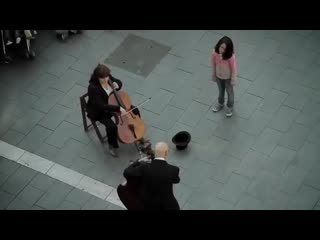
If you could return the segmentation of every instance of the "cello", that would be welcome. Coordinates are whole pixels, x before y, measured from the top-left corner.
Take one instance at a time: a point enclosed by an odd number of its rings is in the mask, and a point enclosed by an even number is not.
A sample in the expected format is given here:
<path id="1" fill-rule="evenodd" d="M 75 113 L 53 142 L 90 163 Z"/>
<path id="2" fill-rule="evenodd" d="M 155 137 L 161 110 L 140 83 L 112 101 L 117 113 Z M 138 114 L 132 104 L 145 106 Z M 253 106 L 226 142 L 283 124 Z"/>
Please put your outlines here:
<path id="1" fill-rule="evenodd" d="M 128 144 L 135 143 L 143 138 L 145 133 L 145 125 L 143 120 L 137 115 L 132 112 L 131 105 L 131 101 L 130 97 L 127 92 L 123 91 L 116 91 L 114 87 L 113 83 L 109 77 L 109 84 L 113 91 L 109 97 L 108 104 L 119 106 L 123 108 L 127 111 L 125 115 L 118 115 L 119 121 L 117 121 L 118 137 L 119 141 L 124 144 Z M 152 98 L 150 98 L 145 101 L 138 106 L 140 106 L 144 104 Z"/>

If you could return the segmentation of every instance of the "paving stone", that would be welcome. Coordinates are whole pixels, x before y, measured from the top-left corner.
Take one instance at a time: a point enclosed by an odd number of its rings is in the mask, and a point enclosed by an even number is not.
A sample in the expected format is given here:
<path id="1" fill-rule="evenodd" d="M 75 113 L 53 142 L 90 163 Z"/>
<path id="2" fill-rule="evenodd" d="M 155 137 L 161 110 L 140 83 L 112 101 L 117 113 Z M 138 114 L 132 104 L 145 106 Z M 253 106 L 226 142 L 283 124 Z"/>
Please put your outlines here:
<path id="1" fill-rule="evenodd" d="M 167 54 L 160 62 L 155 68 L 153 71 L 154 73 L 161 74 L 167 74 L 175 70 L 178 65 L 183 59 L 183 58 L 171 54 Z"/>
<path id="2" fill-rule="evenodd" d="M 84 87 L 77 84 L 75 84 L 67 93 L 58 103 L 63 106 L 74 109 L 76 109 L 80 112 L 78 107 L 79 107 L 80 102 L 79 98 L 85 94 L 86 92 L 87 94 L 87 87 Z"/>
<path id="3" fill-rule="evenodd" d="M 232 139 L 229 146 L 225 148 L 224 153 L 225 153 L 234 157 L 242 159 L 246 154 L 254 143 L 256 138 L 255 137 L 251 135 L 240 131 L 239 133 L 234 136 L 234 139 Z"/>
<path id="4" fill-rule="evenodd" d="M 66 142 L 69 138 L 72 138 L 82 143 L 87 144 L 91 141 L 89 137 L 80 127 L 64 121 L 62 121 L 62 122 L 55 130 L 46 140 L 45 142 L 56 147 L 61 148 Z"/>
<path id="5" fill-rule="evenodd" d="M 180 171 L 181 172 L 180 174 L 181 182 L 188 186 L 192 188 L 195 188 L 201 185 L 202 181 L 203 181 L 212 175 L 212 173 L 216 168 L 216 166 L 207 162 L 199 160 L 194 158 L 190 163 L 189 167 Z"/>
<path id="6" fill-rule="evenodd" d="M 285 105 L 298 110 L 302 110 L 306 104 L 307 104 L 312 101 L 312 96 L 314 92 L 314 90 L 313 89 L 301 86 L 295 86 L 291 91 L 289 95 L 286 99 L 284 103 L 284 105 Z"/>
<path id="7" fill-rule="evenodd" d="M 250 183 L 250 179 L 246 177 L 239 175 L 233 173 L 230 177 L 228 181 L 223 187 L 222 191 L 219 193 L 218 197 L 229 202 L 234 204 L 238 202 L 239 198 L 243 192 L 245 192 Z"/>
<path id="8" fill-rule="evenodd" d="M 37 206 L 38 205 L 35 205 L 31 207 L 31 210 L 46 210 L 42 208 Z"/>
<path id="9" fill-rule="evenodd" d="M 260 152 L 264 154 L 269 155 L 274 149 L 280 140 L 282 133 L 279 133 L 281 132 L 269 128 L 265 128 L 263 132 L 261 134 L 257 139 L 255 144 L 252 147 L 253 150 Z"/>
<path id="10" fill-rule="evenodd" d="M 37 202 L 43 194 L 44 192 L 36 188 L 31 186 L 32 185 L 27 185 L 23 190 L 17 197 L 18 198 L 26 203 L 31 206 Z"/>
<path id="11" fill-rule="evenodd" d="M 258 44 L 257 48 L 254 54 L 256 56 L 254 57 L 260 58 L 267 61 L 270 60 L 273 55 L 274 54 L 275 54 L 280 43 L 277 41 L 272 39 L 268 39 L 266 38 L 259 44 Z"/>
<path id="12" fill-rule="evenodd" d="M 188 85 L 182 88 L 181 91 L 179 91 L 174 95 L 169 104 L 180 109 L 186 110 L 192 102 L 194 98 L 195 99 L 196 99 L 201 90 Z"/>
<path id="13" fill-rule="evenodd" d="M 310 133 L 307 138 L 309 141 L 319 145 L 320 143 L 320 121 L 312 130 Z"/>
<path id="14" fill-rule="evenodd" d="M 192 137 L 192 140 L 200 144 L 207 144 L 212 135 L 214 131 L 218 126 L 218 124 L 205 118 L 202 118 L 198 123 L 192 130 L 190 133 Z"/>
<path id="15" fill-rule="evenodd" d="M 72 69 L 69 69 L 65 71 L 61 77 L 55 84 L 53 87 L 54 88 L 62 92 L 67 93 L 72 90 L 78 80 L 83 76 L 80 75 L 82 74 L 77 71 Z M 85 92 L 82 94 L 83 95 Z"/>
<path id="16" fill-rule="evenodd" d="M 156 120 L 154 125 L 152 126 L 156 126 L 162 130 L 167 131 L 171 128 L 174 124 L 181 116 L 183 112 L 183 110 L 176 108 L 172 106 L 167 105 L 163 111 L 160 115 Z"/>
<path id="17" fill-rule="evenodd" d="M 196 46 L 195 45 L 195 49 L 201 52 L 206 53 L 211 53 L 215 43 L 217 43 L 221 37 L 221 35 L 217 33 L 213 32 L 206 32 L 201 38 L 198 42 Z"/>
<path id="18" fill-rule="evenodd" d="M 277 82 L 275 84 L 273 88 L 286 93 L 291 93 L 294 88 L 297 87 L 304 77 L 303 77 L 302 73 L 292 69 L 285 69 L 281 75 L 279 77 Z"/>
<path id="19" fill-rule="evenodd" d="M 60 149 L 51 145 L 44 143 L 42 143 L 39 148 L 39 149 L 35 151 L 35 154 L 41 157 L 46 159 L 51 160 L 55 159 L 56 156 L 60 150 Z"/>
<path id="20" fill-rule="evenodd" d="M 28 93 L 24 92 L 22 93 L 20 92 L 17 98 L 18 99 L 8 101 L 2 106 L 5 107 L 3 111 L 15 116 L 22 118 L 28 111 L 30 107 L 31 106 L 37 102 L 39 98 L 38 97 Z M 12 94 L 11 90 L 8 94 Z"/>
<path id="21" fill-rule="evenodd" d="M 309 172 L 305 170 L 291 165 L 290 164 L 284 173 L 281 185 L 281 191 L 282 191 L 289 194 L 296 194 L 302 185 L 305 178 L 308 173 Z"/>
<path id="22" fill-rule="evenodd" d="M 6 159 L 2 157 L 0 157 L 0 173 L 6 176 L 11 176 L 20 166 L 21 165 L 13 161 Z"/>
<path id="23" fill-rule="evenodd" d="M 84 206 L 85 203 L 93 196 L 88 193 L 82 191 L 78 189 L 74 188 L 67 196 L 65 200 L 71 202 L 80 206 Z"/>
<path id="24" fill-rule="evenodd" d="M 33 108 L 40 111 L 44 113 L 48 113 L 53 106 L 62 98 L 64 94 L 60 91 L 50 88 L 49 88 L 42 97 L 41 97 L 32 105 L 32 109 Z"/>
<path id="25" fill-rule="evenodd" d="M 71 113 L 71 109 L 57 104 L 48 112 L 48 114 L 39 122 L 39 126 L 40 125 L 51 130 L 55 130 L 60 123 L 67 117 L 67 115 Z"/>
<path id="26" fill-rule="evenodd" d="M 257 109 L 258 110 L 254 111 L 250 118 L 250 119 L 247 120 L 242 122 L 240 126 L 240 129 L 245 132 L 255 136 L 259 136 L 265 128 L 271 119 L 272 117 L 273 116 L 269 114 L 261 111 Z"/>
<path id="27" fill-rule="evenodd" d="M 7 192 L 15 195 L 22 191 L 24 188 L 32 179 L 36 174 L 37 172 L 29 168 L 22 166 L 13 174 L 12 174 L 2 186 L 2 189 Z"/>
<path id="28" fill-rule="evenodd" d="M 290 210 L 312 210 L 316 204 L 319 199 L 320 195 L 320 191 L 315 189 L 308 186 L 303 185 L 300 189 L 298 194 L 291 198 L 287 205 L 287 209 Z"/>
<path id="29" fill-rule="evenodd" d="M 238 77 L 236 81 L 235 90 L 234 99 L 235 97 L 235 102 L 238 102 L 246 92 L 246 90 L 250 87 L 251 83 L 252 82 L 248 80 L 240 77 Z"/>
<path id="30" fill-rule="evenodd" d="M 1 108 L 1 104 L 5 105 L 5 103 L 4 102 L 0 102 L 0 109 L 1 113 L 0 120 L 0 137 L 4 137 L 3 136 L 9 129 L 9 128 L 15 124 L 15 122 L 18 118 L 16 117 L 12 114 L 5 113 Z"/>
<path id="31" fill-rule="evenodd" d="M 193 188 L 186 185 L 182 183 L 178 183 L 180 184 L 176 184 L 173 186 L 174 192 L 174 194 L 181 208 L 184 204 L 185 204 L 191 195 L 194 190 Z"/>
<path id="32" fill-rule="evenodd" d="M 206 112 L 208 111 L 208 106 L 193 101 L 189 107 L 184 113 L 179 120 L 179 122 L 190 126 L 192 127 L 196 126 L 198 122 L 205 113 Z"/>
<path id="33" fill-rule="evenodd" d="M 277 209 L 281 210 L 286 208 L 289 198 L 289 196 L 281 191 L 280 188 L 281 179 L 280 177 L 270 173 L 269 172 L 261 171 L 259 175 L 249 186 L 247 192 L 255 198 L 262 201 L 264 208 L 272 210 L 277 210 Z"/>
<path id="34" fill-rule="evenodd" d="M 58 79 L 57 77 L 47 73 L 45 73 L 41 75 L 35 80 L 30 84 L 26 90 L 29 93 L 39 97 L 45 95 L 46 91 L 55 84 Z"/>
<path id="35" fill-rule="evenodd" d="M 153 127 L 152 128 L 151 126 L 146 129 L 146 133 L 145 134 L 146 138 L 150 140 L 150 142 L 155 142 L 155 143 L 160 141 L 164 141 L 163 140 L 165 136 L 166 132 L 157 128 Z"/>
<path id="36" fill-rule="evenodd" d="M 205 105 L 212 106 L 217 100 L 219 95 L 218 90 L 219 92 L 218 88 L 214 82 L 210 80 L 210 81 L 200 84 L 204 86 L 199 93 L 194 97 L 193 98 L 195 101 L 201 103 Z M 197 85 L 201 85 L 199 84 L 194 84 Z"/>
<path id="37" fill-rule="evenodd" d="M 195 208 L 197 209 L 209 209 L 212 204 L 212 203 L 216 198 L 220 191 L 222 190 L 223 184 L 210 179 L 206 179 L 206 180 L 202 182 L 201 186 L 194 191 L 188 200 L 188 204 L 189 203 L 197 207 Z"/>
<path id="38" fill-rule="evenodd" d="M 107 210 L 127 210 L 123 208 L 114 204 L 110 203 L 109 202 L 109 207 L 108 205 Z"/>
<path id="39" fill-rule="evenodd" d="M 14 130 L 9 129 L 1 138 L 1 140 L 6 142 L 12 145 L 18 145 L 19 142 L 23 139 L 25 135 Z"/>
<path id="40" fill-rule="evenodd" d="M 16 121 L 15 125 L 13 125 L 12 129 L 25 135 L 27 135 L 31 130 L 31 129 L 46 115 L 36 110 L 30 109 L 24 116 Z"/>
<path id="41" fill-rule="evenodd" d="M 5 209 L 6 209 L 11 202 L 12 201 L 14 200 L 15 196 L 15 195 L 8 193 L 4 191 L 0 190 L 0 209 L 4 210 Z"/>
<path id="42" fill-rule="evenodd" d="M 179 69 L 183 70 L 187 72 L 192 73 L 197 70 L 197 68 L 201 63 L 204 65 L 209 65 L 210 53 L 211 52 L 206 53 L 202 53 L 198 51 L 194 50 L 190 50 L 186 51 L 184 58 L 179 64 L 177 67 Z"/>
<path id="43" fill-rule="evenodd" d="M 10 204 L 7 208 L 7 210 L 31 210 L 32 205 L 31 205 L 24 201 L 18 198 L 15 198 Z"/>
<path id="44" fill-rule="evenodd" d="M 232 210 L 234 209 L 234 205 L 226 201 L 222 200 L 218 198 L 215 198 L 211 204 L 211 205 L 208 210 Z"/>
<path id="45" fill-rule="evenodd" d="M 236 43 L 237 55 L 238 56 L 242 58 L 246 58 L 247 57 L 252 56 L 253 52 L 256 50 L 256 46 L 248 43 L 242 42 L 240 43 Z"/>
<path id="46" fill-rule="evenodd" d="M 228 141 L 231 141 L 235 136 L 239 134 L 240 130 L 245 126 L 246 122 L 246 120 L 237 116 L 233 116 L 232 118 L 228 118 L 228 120 L 224 115 L 224 119 L 226 119 L 218 125 L 213 132 L 213 136 L 214 135 Z M 212 113 L 211 111 L 211 114 L 223 114 L 221 113 Z"/>
<path id="47" fill-rule="evenodd" d="M 77 59 L 73 57 L 68 55 L 60 55 L 58 58 L 53 61 L 50 61 L 46 68 L 46 72 L 56 76 L 59 77 L 61 77 L 67 70 L 76 60 Z"/>
<path id="48" fill-rule="evenodd" d="M 277 112 L 280 107 L 287 97 L 288 96 L 286 93 L 273 89 L 272 89 L 271 93 L 263 100 L 261 105 L 259 109 L 260 111 L 265 113 L 269 115 L 272 115 Z"/>
<path id="49" fill-rule="evenodd" d="M 68 201 L 64 201 L 55 209 L 58 210 L 80 210 L 81 208 L 80 206 Z"/>
<path id="50" fill-rule="evenodd" d="M 283 134 L 279 142 L 279 145 L 295 150 L 299 150 L 302 146 L 307 137 L 310 132 L 311 129 L 304 126 L 300 124 L 295 123 L 291 125 L 291 126 L 287 132 Z"/>
<path id="51" fill-rule="evenodd" d="M 41 173 L 38 173 L 32 180 L 30 183 L 30 185 L 42 191 L 46 191 L 54 184 L 56 180 L 48 176 Z"/>
<path id="52" fill-rule="evenodd" d="M 84 210 L 107 210 L 109 203 L 103 200 L 96 197 L 92 196 L 81 209 Z"/>
<path id="53" fill-rule="evenodd" d="M 53 132 L 49 130 L 40 126 L 36 125 L 30 132 L 17 146 L 28 151 L 32 153 L 38 150 L 39 148 L 45 140 L 46 138 Z"/>
<path id="54" fill-rule="evenodd" d="M 319 157 L 320 151 L 318 145 L 311 143 L 306 141 L 297 153 L 292 163 L 293 166 L 298 167 L 304 169 L 308 171 L 312 169 L 315 164 L 319 161 Z"/>
<path id="55" fill-rule="evenodd" d="M 320 163 L 316 163 L 311 170 L 306 176 L 303 182 L 303 183 L 316 189 L 320 190 L 320 178 L 319 173 L 320 167 Z"/>
<path id="56" fill-rule="evenodd" d="M 282 174 L 287 168 L 294 158 L 296 154 L 296 151 L 290 150 L 290 149 L 279 146 L 277 146 L 274 150 L 270 156 L 270 157 L 265 163 L 264 169 L 266 169 L 271 172 L 277 174 Z"/>
<path id="57" fill-rule="evenodd" d="M 268 126 L 276 130 L 283 131 L 281 132 L 286 132 L 290 127 L 293 123 L 294 121 L 297 117 L 299 113 L 299 111 L 294 109 L 283 106 L 279 109 L 279 110 L 274 116 L 270 122 Z"/>
<path id="58" fill-rule="evenodd" d="M 263 60 L 255 57 L 256 56 L 251 56 L 247 58 L 246 59 L 245 57 L 243 61 L 239 59 L 238 60 L 238 76 L 242 78 L 246 79 L 250 81 L 255 81 L 262 71 L 266 61 Z"/>
<path id="59" fill-rule="evenodd" d="M 49 210 L 53 210 L 57 208 L 65 198 L 72 189 L 72 187 L 66 184 L 59 181 L 55 181 L 53 185 L 51 185 L 47 191 L 39 200 L 36 204 L 37 205 L 42 208 L 48 209 Z"/>
<path id="60" fill-rule="evenodd" d="M 77 157 L 73 159 L 72 160 L 70 164 L 70 169 L 71 169 L 77 172 L 81 173 L 85 175 L 87 175 L 87 172 L 93 167 L 94 163 L 86 159 L 78 157 Z"/>
<path id="61" fill-rule="evenodd" d="M 279 48 L 278 46 L 278 51 L 284 55 L 293 56 L 293 57 L 297 55 L 297 50 L 305 40 L 304 37 L 300 36 L 296 34 L 290 34 L 290 37 L 286 38 L 286 41 L 280 44 Z"/>
<path id="62" fill-rule="evenodd" d="M 189 73 L 179 69 L 174 69 L 173 71 L 167 74 L 163 75 L 160 75 L 164 78 L 163 79 L 162 89 L 166 90 L 170 92 L 175 93 L 180 92 L 183 87 L 187 85 L 190 85 L 192 81 L 192 74 Z"/>
<path id="63" fill-rule="evenodd" d="M 241 162 L 241 163 L 238 168 L 234 170 L 235 173 L 248 177 L 252 179 L 256 177 L 259 173 L 259 172 L 265 165 L 268 159 L 268 156 L 261 153 L 257 152 L 253 150 L 249 150 L 246 155 Z"/>
<path id="64" fill-rule="evenodd" d="M 151 111 L 157 114 L 161 114 L 162 112 L 170 101 L 173 96 L 173 94 L 165 90 L 160 89 L 156 95 L 147 103 L 142 107 L 145 109 Z"/>
<path id="65" fill-rule="evenodd" d="M 218 160 L 216 162 L 213 169 L 212 170 L 211 175 L 210 173 L 212 179 L 221 183 L 226 183 L 232 174 L 239 166 L 241 162 L 241 160 L 235 158 L 227 155 L 226 154 L 222 154 Z"/>
<path id="66" fill-rule="evenodd" d="M 259 200 L 246 193 L 245 193 L 241 195 L 239 200 L 235 207 L 235 210 L 264 210 L 265 208 L 261 200 Z"/>
<path id="67" fill-rule="evenodd" d="M 315 109 L 319 109 L 320 108 L 320 104 L 314 101 L 304 106 L 303 110 L 299 113 L 295 121 L 300 124 L 304 125 L 307 127 L 313 127 L 317 124 L 320 119 L 320 113 L 319 111 L 315 111 Z"/>
<path id="68" fill-rule="evenodd" d="M 267 94 L 269 94 L 273 87 L 276 81 L 278 76 L 284 71 L 283 67 L 273 63 L 265 66 L 264 70 L 249 88 L 246 92 L 256 96 L 264 98 Z"/>

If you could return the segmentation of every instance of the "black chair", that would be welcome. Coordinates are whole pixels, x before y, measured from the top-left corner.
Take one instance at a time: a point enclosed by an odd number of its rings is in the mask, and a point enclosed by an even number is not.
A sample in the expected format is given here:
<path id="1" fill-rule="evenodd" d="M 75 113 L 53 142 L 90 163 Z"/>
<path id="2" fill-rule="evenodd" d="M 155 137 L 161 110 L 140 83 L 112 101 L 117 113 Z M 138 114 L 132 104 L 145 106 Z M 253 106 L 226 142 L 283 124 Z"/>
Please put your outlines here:
<path id="1" fill-rule="evenodd" d="M 106 141 L 107 137 L 108 136 L 102 136 L 102 135 L 97 125 L 97 121 L 95 121 L 89 118 L 91 122 L 92 123 L 88 125 L 87 120 L 87 102 L 86 98 L 88 97 L 88 93 L 87 93 L 80 97 L 80 102 L 82 115 L 84 130 L 85 131 L 87 132 L 92 125 L 102 145 Z M 114 115 L 116 122 L 117 125 L 118 123 L 118 117 L 115 113 Z"/>

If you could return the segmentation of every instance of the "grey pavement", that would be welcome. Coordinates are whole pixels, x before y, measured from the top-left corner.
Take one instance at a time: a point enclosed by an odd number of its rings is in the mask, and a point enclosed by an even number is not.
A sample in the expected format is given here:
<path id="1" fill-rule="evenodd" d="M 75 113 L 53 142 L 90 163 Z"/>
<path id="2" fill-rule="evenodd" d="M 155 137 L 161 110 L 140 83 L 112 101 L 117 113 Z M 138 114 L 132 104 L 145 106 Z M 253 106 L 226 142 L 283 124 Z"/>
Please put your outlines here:
<path id="1" fill-rule="evenodd" d="M 2 157 L 0 157 L 0 171 L 1 175 L 0 188 L 0 209 L 3 210 L 123 210 L 123 208 L 89 194 L 69 185 L 34 170 L 21 165 L 20 164 Z"/>
<path id="2" fill-rule="evenodd" d="M 100 144 L 94 131 L 84 132 L 81 118 L 79 98 L 86 90 L 91 72 L 98 62 L 105 62 L 110 65 L 113 75 L 123 81 L 125 90 L 132 96 L 133 104 L 138 104 L 150 96 L 152 100 L 143 106 L 141 111 L 146 123 L 146 135 L 154 143 L 163 139 L 170 144 L 170 162 L 181 168 L 181 183 L 173 187 L 182 209 L 320 209 L 320 31 L 284 30 L 123 30 L 87 30 L 81 35 L 72 36 L 65 42 L 58 42 L 53 31 L 42 30 L 34 43 L 37 56 L 33 61 L 15 60 L 13 64 L 0 66 L 0 139 L 13 145 L 74 170 L 115 188 L 122 179 L 122 172 L 132 158 L 139 157 L 132 145 L 121 145 L 119 159 L 113 159 L 106 153 L 106 147 Z M 118 209 L 106 202 L 18 164 L 1 158 L 0 199 L 2 209 Z M 238 77 L 235 89 L 235 101 L 234 117 L 225 119 L 224 111 L 213 113 L 211 108 L 218 96 L 217 86 L 211 80 L 210 55 L 216 41 L 224 35 L 230 36 L 234 41 L 238 67 Z M 181 130 L 191 131 L 192 141 L 186 152 L 179 152 L 171 142 L 172 135 Z M 130 41 L 133 35 L 142 38 L 145 45 Z M 141 51 L 123 51 L 138 44 Z M 153 43 L 156 49 L 150 49 Z"/>

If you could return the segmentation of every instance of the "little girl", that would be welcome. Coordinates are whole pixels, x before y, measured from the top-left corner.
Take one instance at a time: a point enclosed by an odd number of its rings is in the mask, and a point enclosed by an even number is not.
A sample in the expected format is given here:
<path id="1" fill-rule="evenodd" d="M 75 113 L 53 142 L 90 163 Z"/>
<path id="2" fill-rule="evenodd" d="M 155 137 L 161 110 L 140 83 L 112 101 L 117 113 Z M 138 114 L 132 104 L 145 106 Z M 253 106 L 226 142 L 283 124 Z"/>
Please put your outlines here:
<path id="1" fill-rule="evenodd" d="M 212 65 L 213 71 L 212 80 L 217 83 L 219 90 L 219 95 L 218 102 L 212 109 L 213 112 L 217 112 L 221 110 L 224 106 L 224 96 L 226 91 L 228 96 L 226 116 L 231 117 L 233 112 L 234 98 L 234 93 L 233 86 L 235 85 L 236 75 L 236 64 L 234 52 L 234 48 L 232 40 L 228 37 L 225 36 L 219 40 L 214 49 L 211 58 Z"/>

